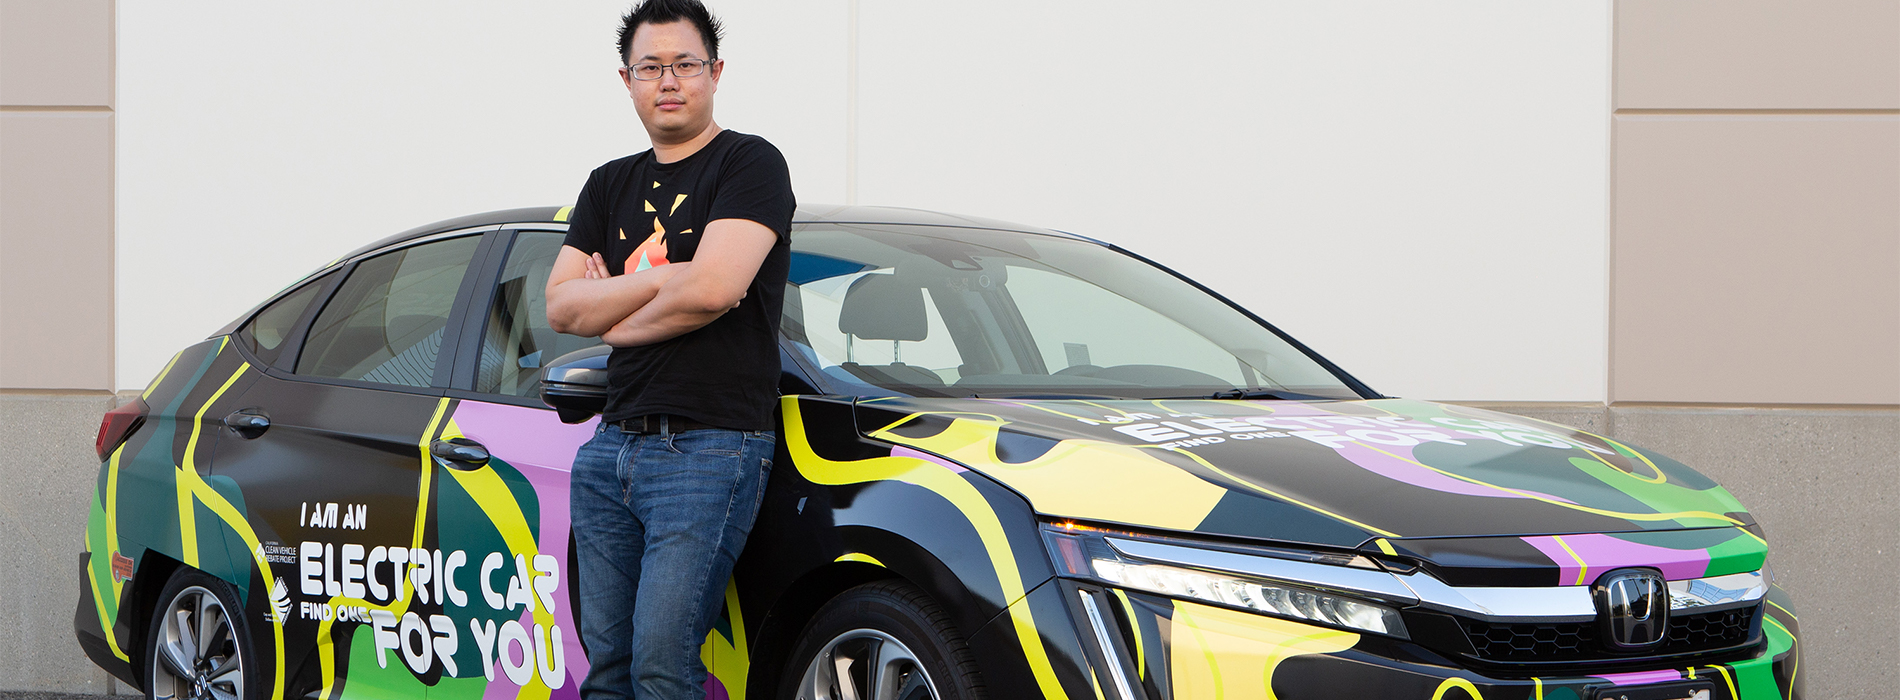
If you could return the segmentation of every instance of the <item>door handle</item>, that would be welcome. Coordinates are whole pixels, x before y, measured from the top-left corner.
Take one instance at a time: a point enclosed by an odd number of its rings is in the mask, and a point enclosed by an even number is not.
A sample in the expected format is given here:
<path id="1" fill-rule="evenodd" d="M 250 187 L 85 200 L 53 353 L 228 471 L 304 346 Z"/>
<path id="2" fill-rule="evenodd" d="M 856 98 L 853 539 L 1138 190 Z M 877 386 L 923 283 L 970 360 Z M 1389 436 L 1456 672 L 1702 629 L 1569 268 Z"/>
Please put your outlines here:
<path id="1" fill-rule="evenodd" d="M 472 470 L 487 465 L 490 459 L 490 454 L 483 445 L 469 438 L 459 437 L 446 440 L 434 440 L 430 449 L 432 456 L 448 468 L 460 470 Z"/>
<path id="2" fill-rule="evenodd" d="M 253 439 L 259 437 L 270 427 L 271 423 L 267 416 L 256 409 L 242 409 L 229 415 L 223 419 L 223 424 L 241 437 L 247 439 Z"/>

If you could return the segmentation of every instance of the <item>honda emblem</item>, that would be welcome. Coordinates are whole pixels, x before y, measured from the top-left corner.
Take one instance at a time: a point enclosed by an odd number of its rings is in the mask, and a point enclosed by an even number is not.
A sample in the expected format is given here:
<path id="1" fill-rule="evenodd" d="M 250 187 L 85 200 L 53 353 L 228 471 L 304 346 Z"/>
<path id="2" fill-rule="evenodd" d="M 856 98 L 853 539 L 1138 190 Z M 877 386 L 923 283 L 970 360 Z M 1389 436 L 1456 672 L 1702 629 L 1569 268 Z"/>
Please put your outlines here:
<path id="1" fill-rule="evenodd" d="M 1618 569 L 1599 577 L 1593 588 L 1603 639 L 1612 650 L 1633 651 L 1654 648 L 1666 638 L 1670 600 L 1667 584 L 1659 572 L 1649 569 Z"/>

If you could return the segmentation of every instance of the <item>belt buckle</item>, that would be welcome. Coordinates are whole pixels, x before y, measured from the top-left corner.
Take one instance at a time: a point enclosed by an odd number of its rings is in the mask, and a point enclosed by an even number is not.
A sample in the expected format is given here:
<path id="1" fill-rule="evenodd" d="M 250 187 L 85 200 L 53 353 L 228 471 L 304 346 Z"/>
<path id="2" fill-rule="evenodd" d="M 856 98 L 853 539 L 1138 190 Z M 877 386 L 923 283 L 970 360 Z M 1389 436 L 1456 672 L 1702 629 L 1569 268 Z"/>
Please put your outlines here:
<path id="1" fill-rule="evenodd" d="M 667 414 L 648 414 L 624 421 L 623 430 L 640 434 L 655 434 L 663 436 L 677 432 L 669 422 Z"/>

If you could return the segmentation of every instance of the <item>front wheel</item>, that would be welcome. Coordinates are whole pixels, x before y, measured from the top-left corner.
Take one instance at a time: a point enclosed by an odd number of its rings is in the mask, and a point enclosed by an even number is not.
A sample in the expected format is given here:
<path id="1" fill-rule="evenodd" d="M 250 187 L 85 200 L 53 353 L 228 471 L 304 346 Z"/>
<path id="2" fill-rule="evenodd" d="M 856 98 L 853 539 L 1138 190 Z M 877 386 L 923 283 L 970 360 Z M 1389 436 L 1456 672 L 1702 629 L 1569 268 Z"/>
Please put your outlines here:
<path id="1" fill-rule="evenodd" d="M 986 696 L 974 659 L 946 613 L 921 591 L 901 581 L 880 581 L 849 589 L 823 606 L 801 634 L 781 685 L 779 696 L 799 700 L 976 700 Z"/>
<path id="2" fill-rule="evenodd" d="M 264 695 L 265 690 L 258 686 L 259 670 L 248 624 L 234 588 L 230 584 L 186 566 L 176 571 L 162 591 L 148 628 L 145 665 L 147 697 L 156 700 L 243 700 Z"/>

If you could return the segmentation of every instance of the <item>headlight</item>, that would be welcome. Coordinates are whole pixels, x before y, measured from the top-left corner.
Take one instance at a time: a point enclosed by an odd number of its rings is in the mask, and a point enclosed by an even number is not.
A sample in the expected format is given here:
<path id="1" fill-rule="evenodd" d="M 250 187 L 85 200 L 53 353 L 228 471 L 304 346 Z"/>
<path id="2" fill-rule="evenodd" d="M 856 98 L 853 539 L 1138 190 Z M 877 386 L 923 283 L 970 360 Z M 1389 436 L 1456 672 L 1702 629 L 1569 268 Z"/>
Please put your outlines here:
<path id="1" fill-rule="evenodd" d="M 1374 596 L 1392 597 L 1384 590 L 1352 591 L 1370 582 L 1392 578 L 1365 559 L 1349 555 L 1287 552 L 1289 558 L 1198 549 L 1172 542 L 1142 542 L 1143 547 L 1177 554 L 1168 562 L 1132 557 L 1119 550 L 1104 531 L 1064 525 L 1045 529 L 1045 541 L 1061 573 L 1135 590 L 1241 608 L 1273 616 L 1398 637 L 1409 638 L 1397 608 L 1371 600 Z M 1205 553 L 1208 564 L 1233 564 L 1233 568 L 1264 569 L 1298 567 L 1298 571 L 1284 578 L 1298 578 L 1300 583 L 1241 572 L 1185 566 L 1182 559 L 1202 559 L 1196 555 Z M 1113 533 L 1125 547 L 1138 536 Z"/>

